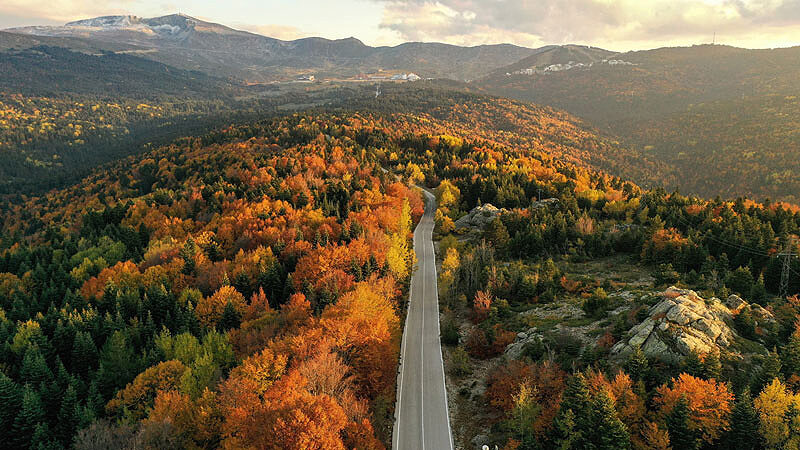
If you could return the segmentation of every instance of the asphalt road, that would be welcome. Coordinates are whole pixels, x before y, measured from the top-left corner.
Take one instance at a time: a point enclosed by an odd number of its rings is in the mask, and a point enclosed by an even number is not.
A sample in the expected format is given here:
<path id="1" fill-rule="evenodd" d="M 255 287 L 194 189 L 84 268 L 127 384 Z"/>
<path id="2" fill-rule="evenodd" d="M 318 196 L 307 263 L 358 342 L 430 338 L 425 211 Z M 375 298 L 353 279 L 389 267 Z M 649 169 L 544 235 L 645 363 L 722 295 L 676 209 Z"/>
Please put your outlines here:
<path id="1" fill-rule="evenodd" d="M 436 267 L 432 236 L 436 206 L 434 196 L 426 191 L 427 203 L 426 210 L 414 233 L 414 248 L 417 258 L 417 268 L 412 277 L 408 310 L 401 347 L 401 362 L 398 377 L 398 398 L 395 412 L 396 419 L 393 431 L 393 449 L 428 450 L 444 450 L 453 448 L 448 412 L 443 363 L 440 342 L 438 296 Z"/>

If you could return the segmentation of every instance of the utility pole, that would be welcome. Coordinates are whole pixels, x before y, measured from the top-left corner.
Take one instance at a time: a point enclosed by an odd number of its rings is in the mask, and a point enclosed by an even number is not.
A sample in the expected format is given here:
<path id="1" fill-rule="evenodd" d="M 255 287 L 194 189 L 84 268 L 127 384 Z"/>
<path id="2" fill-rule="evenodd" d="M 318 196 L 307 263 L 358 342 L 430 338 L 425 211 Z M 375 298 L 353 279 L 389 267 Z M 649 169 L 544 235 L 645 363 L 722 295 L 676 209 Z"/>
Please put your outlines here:
<path id="1" fill-rule="evenodd" d="M 778 255 L 784 257 L 784 260 L 782 268 L 780 291 L 781 298 L 786 298 L 788 295 L 789 280 L 792 256 L 795 256 L 794 250 L 795 248 L 795 244 L 794 237 L 792 237 L 788 240 L 786 251 Z"/>

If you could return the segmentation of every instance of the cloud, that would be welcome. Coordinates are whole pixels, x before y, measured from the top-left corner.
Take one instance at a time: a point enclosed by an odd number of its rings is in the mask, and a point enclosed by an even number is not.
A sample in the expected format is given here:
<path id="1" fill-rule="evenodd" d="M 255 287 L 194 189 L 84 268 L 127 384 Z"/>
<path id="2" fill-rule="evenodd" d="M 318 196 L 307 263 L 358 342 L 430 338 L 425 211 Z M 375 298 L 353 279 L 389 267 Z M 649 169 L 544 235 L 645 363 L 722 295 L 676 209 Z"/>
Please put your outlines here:
<path id="1" fill-rule="evenodd" d="M 403 39 L 467 43 L 512 42 L 525 45 L 580 43 L 628 48 L 640 48 L 662 44 L 708 42 L 715 32 L 722 38 L 741 45 L 767 46 L 771 41 L 781 45 L 787 41 L 800 42 L 800 0 L 507 0 L 375 0 L 384 4 L 384 14 L 380 27 L 397 32 Z"/>

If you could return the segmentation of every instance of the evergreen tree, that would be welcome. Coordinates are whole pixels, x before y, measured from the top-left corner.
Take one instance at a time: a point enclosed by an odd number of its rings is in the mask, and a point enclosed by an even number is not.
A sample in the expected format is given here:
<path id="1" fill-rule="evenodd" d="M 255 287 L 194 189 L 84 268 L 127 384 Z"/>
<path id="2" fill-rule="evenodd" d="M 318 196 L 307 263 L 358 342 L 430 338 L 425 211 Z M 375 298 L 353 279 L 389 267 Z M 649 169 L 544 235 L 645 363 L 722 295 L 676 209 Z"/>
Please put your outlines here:
<path id="1" fill-rule="evenodd" d="M 567 425 L 559 424 L 568 418 L 574 425 L 570 427 L 575 433 L 571 436 L 560 435 L 559 439 L 563 448 L 584 449 L 593 449 L 591 438 L 593 431 L 593 417 L 592 400 L 588 384 L 584 374 L 579 373 L 569 378 L 563 394 L 559 412 L 556 419 L 559 429 L 563 429 Z M 563 447 L 565 442 L 571 442 L 570 447 Z"/>
<path id="2" fill-rule="evenodd" d="M 767 291 L 765 285 L 764 276 L 765 275 L 761 274 L 756 282 L 752 287 L 749 294 L 749 298 L 750 302 L 765 305 L 767 296 Z"/>
<path id="3" fill-rule="evenodd" d="M 34 345 L 27 348 L 24 355 L 20 372 L 20 379 L 23 384 L 29 384 L 33 386 L 38 386 L 44 382 L 49 382 L 53 377 L 52 373 L 47 365 L 44 357 L 37 346 Z"/>
<path id="4" fill-rule="evenodd" d="M 78 402 L 77 391 L 73 386 L 68 386 L 65 393 L 57 416 L 57 420 L 55 428 L 55 436 L 61 443 L 67 446 L 71 443 L 72 439 L 80 420 L 81 412 Z"/>
<path id="5" fill-rule="evenodd" d="M 49 382 L 41 384 L 38 391 L 45 413 L 45 417 L 48 422 L 54 423 L 57 417 L 60 406 L 63 392 L 55 379 Z"/>
<path id="6" fill-rule="evenodd" d="M 730 426 L 727 436 L 727 445 L 730 450 L 747 449 L 757 450 L 763 447 L 759 432 L 759 417 L 753 406 L 751 395 L 748 389 L 746 389 L 738 398 L 731 413 Z"/>
<path id="7" fill-rule="evenodd" d="M 240 326 L 242 317 L 241 314 L 231 302 L 228 302 L 225 307 L 221 318 L 218 325 L 220 331 L 226 331 L 232 329 L 238 328 Z"/>
<path id="8" fill-rule="evenodd" d="M 722 369 L 721 360 L 720 362 L 719 354 L 715 352 L 711 352 L 705 356 L 705 359 L 703 360 L 702 375 L 707 379 L 719 379 L 721 375 Z"/>
<path id="9" fill-rule="evenodd" d="M 97 367 L 98 353 L 97 348 L 91 336 L 88 332 L 78 331 L 75 336 L 71 356 L 71 364 L 72 372 L 81 376 L 85 379 L 90 371 Z"/>
<path id="10" fill-rule="evenodd" d="M 184 264 L 182 269 L 182 273 L 192 276 L 196 274 L 196 263 L 195 256 L 198 250 L 196 245 L 193 239 L 189 237 L 184 245 L 181 250 L 180 254 L 184 261 Z"/>
<path id="11" fill-rule="evenodd" d="M 135 357 L 133 351 L 128 345 L 125 335 L 119 331 L 115 331 L 107 341 L 103 347 L 100 357 L 99 367 L 96 377 L 98 384 L 98 389 L 103 399 L 109 399 L 115 391 L 123 387 L 135 377 L 137 371 Z"/>
<path id="12" fill-rule="evenodd" d="M 699 442 L 696 434 L 689 426 L 689 413 L 688 402 L 684 396 L 677 403 L 673 409 L 667 416 L 665 420 L 669 434 L 671 446 L 673 450 L 697 450 Z"/>
<path id="13" fill-rule="evenodd" d="M 577 429 L 575 423 L 575 416 L 571 409 L 566 411 L 560 412 L 555 422 L 556 448 L 559 450 L 568 450 L 577 449 L 577 442 L 582 439 L 583 434 L 581 430 Z"/>
<path id="14" fill-rule="evenodd" d="M 755 283 L 754 279 L 748 267 L 739 267 L 728 276 L 725 281 L 726 286 L 730 288 L 734 292 L 740 295 L 749 295 Z"/>
<path id="15" fill-rule="evenodd" d="M 682 371 L 686 373 L 695 377 L 702 376 L 703 364 L 696 352 L 690 350 L 689 354 L 684 359 L 681 364 Z"/>
<path id="16" fill-rule="evenodd" d="M 14 420 L 21 406 L 22 400 L 22 391 L 16 383 L 2 372 L 0 372 L 0 436 L 10 436 Z"/>
<path id="17" fill-rule="evenodd" d="M 649 362 L 646 356 L 639 346 L 636 346 L 630 354 L 627 359 L 624 366 L 626 372 L 630 375 L 633 380 L 640 381 L 644 381 L 649 373 Z"/>
<path id="18" fill-rule="evenodd" d="M 774 348 L 767 356 L 763 358 L 761 368 L 754 380 L 754 392 L 759 392 L 774 379 L 777 378 L 783 380 L 781 360 L 776 350 Z"/>
<path id="19" fill-rule="evenodd" d="M 787 377 L 796 374 L 800 375 L 800 330 L 795 330 L 790 337 L 788 341 L 781 350 L 781 359 L 783 370 Z"/>
<path id="20" fill-rule="evenodd" d="M 510 241 L 510 236 L 505 226 L 499 217 L 498 217 L 489 223 L 485 232 L 485 238 L 487 242 L 491 243 L 496 250 L 497 254 L 502 257 L 507 254 Z"/>
<path id="21" fill-rule="evenodd" d="M 595 397 L 593 402 L 594 418 L 594 425 L 591 429 L 592 440 L 598 450 L 625 450 L 630 448 L 630 437 L 626 427 L 619 418 L 616 410 L 614 402 L 605 389 L 602 389 Z"/>
<path id="22" fill-rule="evenodd" d="M 47 423 L 41 421 L 35 428 L 31 440 L 29 448 L 32 450 L 59 450 L 64 448 L 58 441 L 53 438 Z"/>
<path id="23" fill-rule="evenodd" d="M 29 386 L 25 386 L 20 410 L 14 421 L 12 429 L 11 440 L 14 448 L 21 449 L 29 448 L 32 439 L 37 426 L 41 422 L 45 419 L 45 413 L 39 395 Z"/>

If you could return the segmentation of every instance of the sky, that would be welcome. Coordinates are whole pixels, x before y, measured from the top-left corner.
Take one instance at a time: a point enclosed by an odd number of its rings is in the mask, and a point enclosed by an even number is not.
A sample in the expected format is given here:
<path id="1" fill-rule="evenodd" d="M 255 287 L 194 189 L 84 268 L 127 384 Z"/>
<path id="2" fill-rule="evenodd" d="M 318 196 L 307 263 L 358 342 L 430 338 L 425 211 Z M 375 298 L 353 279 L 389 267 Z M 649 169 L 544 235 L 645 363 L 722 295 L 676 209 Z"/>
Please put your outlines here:
<path id="1" fill-rule="evenodd" d="M 443 42 L 460 45 L 508 43 L 531 47 L 553 44 L 584 44 L 620 51 L 709 43 L 716 38 L 717 43 L 749 48 L 768 48 L 800 45 L 800 0 L 436 0 L 138 0 L 1 0 L 0 5 L 0 28 L 31 25 L 59 25 L 68 21 L 105 15 L 129 14 L 144 17 L 152 17 L 180 12 L 201 19 L 282 39 L 316 36 L 331 38 L 355 37 L 370 45 L 394 45 L 409 41 Z"/>

